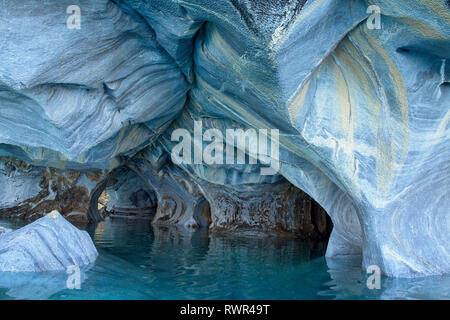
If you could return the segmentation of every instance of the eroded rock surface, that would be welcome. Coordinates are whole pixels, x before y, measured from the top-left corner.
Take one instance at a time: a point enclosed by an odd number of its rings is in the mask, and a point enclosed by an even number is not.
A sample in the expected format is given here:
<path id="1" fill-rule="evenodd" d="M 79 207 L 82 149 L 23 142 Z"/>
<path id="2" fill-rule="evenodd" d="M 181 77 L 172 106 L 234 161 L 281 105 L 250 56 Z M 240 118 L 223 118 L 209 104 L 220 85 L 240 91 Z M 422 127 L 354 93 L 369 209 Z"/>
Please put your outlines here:
<path id="1" fill-rule="evenodd" d="M 201 193 L 198 187 L 186 172 L 178 168 L 167 166 L 160 168 L 156 167 L 148 161 L 139 160 L 128 163 L 129 168 L 139 176 L 147 187 L 151 190 L 155 190 L 157 201 L 157 210 L 154 218 L 153 223 L 161 225 L 180 225 L 186 227 L 208 227 L 210 224 L 210 211 L 209 204 Z"/>
<path id="2" fill-rule="evenodd" d="M 78 1 L 82 16 L 80 29 L 66 28 L 68 1 L 50 1 L 37 5 L 7 0 L 0 11 L 0 155 L 35 166 L 18 171 L 11 179 L 11 170 L 1 165 L 0 181 L 7 191 L 0 196 L 0 206 L 34 211 L 30 201 L 42 192 L 42 175 L 52 170 L 63 170 L 56 175 L 66 177 L 71 169 L 80 173 L 103 170 L 99 184 L 89 192 L 89 216 L 94 220 L 102 219 L 96 210 L 97 199 L 116 169 L 124 165 L 132 170 L 158 198 L 156 221 L 191 226 L 205 224 L 205 199 L 211 209 L 211 227 L 216 225 L 223 211 L 250 212 L 243 204 L 249 185 L 257 185 L 254 190 L 286 180 L 313 198 L 332 218 L 333 228 L 327 251 L 328 258 L 361 254 L 363 267 L 376 263 L 386 275 L 406 277 L 450 273 L 449 209 L 450 205 L 450 129 L 448 125 L 450 108 L 450 9 L 447 1 L 392 0 L 312 1 L 227 1 L 169 0 Z M 202 120 L 203 129 L 279 129 L 279 171 L 273 176 L 261 176 L 262 163 L 239 165 L 197 163 L 176 165 L 167 160 L 174 145 L 170 134 L 179 127 L 193 133 L 193 122 Z M 280 222 L 286 230 L 296 230 L 296 219 L 309 219 L 284 211 L 281 215 L 271 208 L 270 215 L 259 211 L 250 219 L 250 213 L 229 220 L 228 226 L 244 221 L 268 227 Z M 368 5 L 377 5 L 381 13 L 381 29 L 370 28 Z M 256 208 L 267 210 L 268 191 L 253 199 Z"/>
<path id="3" fill-rule="evenodd" d="M 155 192 L 144 185 L 139 177 L 132 171 L 125 167 L 114 175 L 108 185 L 106 186 L 104 195 L 108 198 L 103 200 L 102 204 L 99 197 L 99 205 L 103 206 L 104 210 L 107 215 L 127 217 L 147 217 L 152 218 L 156 211 L 157 207 L 157 201 Z"/>
<path id="4" fill-rule="evenodd" d="M 35 166 L 27 164 L 23 161 L 4 158 L 0 160 L 0 181 L 4 187 L 4 191 L 0 196 L 0 216 L 35 220 L 54 210 L 56 210 L 68 219 L 75 222 L 85 223 L 89 221 L 88 213 L 89 203 L 92 191 L 102 178 L 104 173 L 100 170 L 86 172 L 82 172 L 71 170 L 63 170 L 54 168 Z"/>
<path id="5" fill-rule="evenodd" d="M 214 230 L 228 230 L 276 232 L 294 235 L 298 237 L 319 239 L 327 237 L 331 228 L 327 221 L 326 214 L 310 197 L 286 181 L 282 181 L 274 184 L 254 184 L 227 186 L 220 186 L 205 182 L 201 184 L 201 188 L 211 206 L 211 223 L 210 228 Z"/>

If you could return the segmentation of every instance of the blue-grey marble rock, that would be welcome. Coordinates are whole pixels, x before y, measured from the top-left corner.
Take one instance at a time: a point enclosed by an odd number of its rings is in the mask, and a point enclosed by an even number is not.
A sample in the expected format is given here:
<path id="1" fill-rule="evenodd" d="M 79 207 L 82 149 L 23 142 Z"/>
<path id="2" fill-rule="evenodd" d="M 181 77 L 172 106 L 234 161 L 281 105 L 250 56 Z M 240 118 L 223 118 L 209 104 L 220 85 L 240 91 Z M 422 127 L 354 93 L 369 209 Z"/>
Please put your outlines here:
<path id="1" fill-rule="evenodd" d="M 20 229 L 0 235 L 0 271 L 17 272 L 35 272 L 65 270 L 71 266 L 77 266 L 81 267 L 93 263 L 98 255 L 97 251 L 88 233 L 80 230 L 71 224 L 60 215 L 57 211 L 53 211 L 44 217 Z"/>
<path id="2" fill-rule="evenodd" d="M 0 226 L 0 235 L 5 234 L 11 231 L 10 229 L 6 228 Z"/>
<path id="3" fill-rule="evenodd" d="M 154 32 L 137 13 L 128 14 L 111 1 L 106 0 L 90 1 L 86 0 L 77 3 L 81 10 L 81 29 L 70 29 L 65 25 L 69 15 L 65 10 L 74 3 L 67 1 L 48 2 L 33 4 L 25 1 L 20 5 L 14 1 L 5 1 L 0 12 L 0 38 L 2 45 L 0 52 L 1 65 L 0 70 L 0 121 L 0 143 L 12 145 L 6 149 L 0 147 L 0 155 L 12 155 L 22 160 L 67 168 L 108 168 L 114 165 L 114 158 L 121 154 L 131 154 L 149 144 L 161 128 L 176 115 L 183 106 L 188 88 L 181 72 L 172 58 L 158 43 Z"/>
<path id="4" fill-rule="evenodd" d="M 182 226 L 198 224 L 195 213 L 201 201 L 201 181 L 238 190 L 253 184 L 275 184 L 283 178 L 308 194 L 327 211 L 334 224 L 327 251 L 328 258 L 362 255 L 362 266 L 377 265 L 389 276 L 412 277 L 450 273 L 450 126 L 450 6 L 447 0 L 350 0 L 346 1 L 324 0 L 295 1 L 249 0 L 162 0 L 80 1 L 81 29 L 66 28 L 68 1 L 48 1 L 37 6 L 21 0 L 6 0 L 0 12 L 0 155 L 40 166 L 84 171 L 98 169 L 112 171 L 126 162 L 163 203 L 167 194 L 176 199 L 169 211 L 156 214 Z M 201 120 L 205 128 L 280 129 L 280 171 L 274 176 L 260 176 L 260 164 L 236 165 L 183 164 L 175 168 L 167 161 L 174 143 L 170 140 L 172 130 L 182 127 L 192 133 L 193 120 Z M 381 13 L 379 30 L 368 27 L 369 5 L 377 5 Z M 15 186 L 18 202 L 37 191 L 33 187 L 25 187 L 18 182 Z M 16 178 L 25 182 L 34 179 L 31 173 Z M 0 199 L 0 204 L 16 201 L 9 197 Z"/>
<path id="5" fill-rule="evenodd" d="M 205 227 L 210 226 L 210 215 L 209 204 L 204 197 L 197 186 L 189 175 L 183 170 L 173 166 L 165 165 L 160 168 L 143 159 L 137 159 L 126 164 L 137 175 L 148 189 L 155 191 L 157 200 L 157 210 L 152 223 L 162 225 L 180 225 L 188 228 Z"/>

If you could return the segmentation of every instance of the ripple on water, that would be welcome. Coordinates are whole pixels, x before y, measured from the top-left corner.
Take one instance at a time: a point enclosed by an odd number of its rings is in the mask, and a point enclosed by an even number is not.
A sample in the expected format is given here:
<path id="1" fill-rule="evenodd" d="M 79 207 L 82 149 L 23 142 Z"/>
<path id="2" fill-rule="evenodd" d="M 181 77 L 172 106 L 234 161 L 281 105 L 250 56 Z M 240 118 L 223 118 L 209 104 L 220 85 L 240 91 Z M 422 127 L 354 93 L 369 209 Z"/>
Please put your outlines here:
<path id="1" fill-rule="evenodd" d="M 82 270 L 81 290 L 66 290 L 67 273 L 63 272 L 41 273 L 0 273 L 0 299 L 450 299 L 450 276 L 409 279 L 394 279 L 382 278 L 381 290 L 369 290 L 365 285 L 367 277 L 360 268 L 360 261 L 347 260 L 327 260 L 323 257 L 326 245 L 302 240 L 268 237 L 244 237 L 228 234 L 211 234 L 204 230 L 190 230 L 174 227 L 155 227 L 145 220 L 109 219 L 101 223 L 86 227 L 99 251 L 99 256 L 95 264 Z M 16 229 L 24 225 L 24 221 L 0 220 L 0 226 Z"/>

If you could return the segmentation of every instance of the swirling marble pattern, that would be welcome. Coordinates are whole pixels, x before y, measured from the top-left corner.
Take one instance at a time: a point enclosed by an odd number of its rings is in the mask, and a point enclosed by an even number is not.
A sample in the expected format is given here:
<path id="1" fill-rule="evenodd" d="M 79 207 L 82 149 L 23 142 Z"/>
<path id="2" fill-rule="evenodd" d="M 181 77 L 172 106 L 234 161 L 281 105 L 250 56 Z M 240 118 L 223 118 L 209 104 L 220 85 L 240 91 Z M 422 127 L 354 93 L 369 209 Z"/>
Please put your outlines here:
<path id="1" fill-rule="evenodd" d="M 82 8 L 83 26 L 78 30 L 68 29 L 66 9 L 71 1 L 36 3 L 24 2 L 23 7 L 8 1 L 0 12 L 0 30 L 2 46 L 0 58 L 3 62 L 0 68 L 0 142 L 17 147 L 12 153 L 23 160 L 48 166 L 47 160 L 52 161 L 52 165 L 64 168 L 108 168 L 114 165 L 112 159 L 121 154 L 131 154 L 151 143 L 157 132 L 180 111 L 184 104 L 187 88 L 184 78 L 174 61 L 158 43 L 153 30 L 145 24 L 137 14 L 127 14 L 111 1 L 81 1 L 78 5 Z M 24 53 L 21 57 L 18 50 Z"/>
<path id="2" fill-rule="evenodd" d="M 34 272 L 64 270 L 72 266 L 84 266 L 93 263 L 98 255 L 97 251 L 89 235 L 86 231 L 81 231 L 66 221 L 57 211 L 53 211 L 46 216 L 20 229 L 0 235 L 0 271 L 5 272 Z"/>
<path id="3" fill-rule="evenodd" d="M 197 190 L 186 188 L 174 177 L 182 176 L 200 186 L 210 183 L 239 190 L 253 184 L 275 184 L 284 179 L 308 194 L 327 211 L 334 225 L 327 252 L 329 258 L 363 253 L 363 267 L 376 263 L 389 276 L 409 277 L 450 273 L 450 187 L 450 61 L 450 5 L 445 0 L 351 0 L 343 2 L 330 0 L 271 1 L 179 0 L 111 1 L 79 1 L 82 17 L 81 30 L 70 30 L 65 27 L 67 1 L 48 1 L 40 5 L 22 1 L 7 1 L 0 12 L 0 155 L 19 159 L 36 166 L 81 171 L 100 169 L 111 170 L 128 164 L 157 195 L 168 194 L 178 209 L 157 214 L 159 218 L 168 212 L 167 221 L 184 225 L 198 225 L 193 209 L 185 216 L 176 210 L 185 206 L 195 208 L 204 200 Z M 274 176 L 259 175 L 260 164 L 242 165 L 184 164 L 175 168 L 167 159 L 174 144 L 170 139 L 172 130 L 183 127 L 192 133 L 193 120 L 202 120 L 205 128 L 280 129 L 280 171 Z M 381 13 L 381 29 L 370 29 L 367 23 L 369 5 L 379 6 Z M 31 193 L 35 191 L 17 186 L 18 193 Z"/>

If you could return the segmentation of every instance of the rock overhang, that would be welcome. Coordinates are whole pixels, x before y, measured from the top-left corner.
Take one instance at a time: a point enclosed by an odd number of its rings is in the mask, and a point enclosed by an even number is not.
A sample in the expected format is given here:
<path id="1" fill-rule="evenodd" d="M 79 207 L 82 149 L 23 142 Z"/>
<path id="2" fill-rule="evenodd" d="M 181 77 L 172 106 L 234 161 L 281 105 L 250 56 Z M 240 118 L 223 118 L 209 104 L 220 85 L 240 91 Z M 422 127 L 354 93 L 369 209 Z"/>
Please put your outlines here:
<path id="1" fill-rule="evenodd" d="M 81 2 L 83 22 L 81 30 L 66 30 L 64 23 L 67 16 L 61 3 L 61 12 L 45 5 L 34 18 L 11 8 L 11 19 L 4 30 L 11 30 L 9 24 L 31 22 L 29 31 L 18 28 L 10 33 L 1 55 L 9 62 L 1 70 L 3 125 L 0 154 L 43 166 L 84 171 L 96 169 L 110 170 L 128 161 L 153 161 L 150 168 L 163 167 L 173 145 L 169 135 L 176 128 L 191 128 L 193 120 L 203 120 L 205 128 L 232 127 L 280 130 L 280 175 L 318 201 L 335 223 L 327 254 L 333 256 L 364 252 L 364 265 L 379 264 L 388 275 L 405 276 L 447 273 L 449 269 L 448 236 L 448 213 L 449 149 L 448 128 L 449 92 L 448 87 L 449 11 L 445 1 L 427 2 L 411 1 L 408 9 L 394 1 L 374 1 L 382 13 L 382 29 L 370 29 L 366 24 L 368 1 L 349 1 L 344 6 L 334 1 L 294 1 L 290 5 L 271 1 L 176 1 L 155 1 Z M 251 166 L 187 165 L 180 167 L 197 181 L 236 185 L 267 182 Z M 58 34 L 49 44 L 36 46 L 30 36 L 43 28 L 37 40 Z M 22 54 L 17 57 L 17 43 L 22 43 Z M 95 29 L 101 23 L 101 32 Z M 54 22 L 47 21 L 51 14 Z"/>

